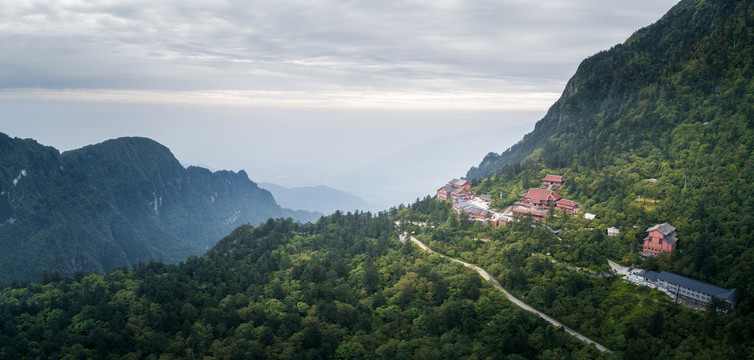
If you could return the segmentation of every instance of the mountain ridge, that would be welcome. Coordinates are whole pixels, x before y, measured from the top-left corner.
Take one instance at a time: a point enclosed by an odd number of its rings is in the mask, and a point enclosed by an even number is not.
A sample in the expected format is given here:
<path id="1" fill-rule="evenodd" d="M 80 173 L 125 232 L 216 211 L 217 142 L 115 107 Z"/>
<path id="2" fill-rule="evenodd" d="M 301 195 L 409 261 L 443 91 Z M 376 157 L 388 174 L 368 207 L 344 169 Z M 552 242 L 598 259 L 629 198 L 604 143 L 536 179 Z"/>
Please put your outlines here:
<path id="1" fill-rule="evenodd" d="M 501 154 L 488 154 L 479 165 L 470 169 L 466 177 L 472 179 L 480 192 L 512 194 L 513 199 L 530 187 L 537 187 L 545 174 L 561 174 L 567 180 L 558 192 L 580 203 L 583 210 L 599 215 L 604 226 L 616 226 L 633 231 L 638 224 L 652 225 L 667 222 L 678 228 L 680 239 L 677 252 L 667 258 L 659 256 L 660 268 L 739 290 L 744 297 L 754 293 L 754 283 L 743 275 L 754 258 L 753 244 L 754 178 L 754 67 L 754 5 L 753 1 L 683 0 L 656 23 L 638 31 L 624 43 L 586 59 L 568 83 L 561 98 L 521 141 Z M 624 250 L 610 254 L 638 262 L 639 240 L 621 245 Z"/>
<path id="2" fill-rule="evenodd" d="M 33 278 L 43 270 L 59 271 L 66 274 L 82 270 L 103 271 L 157 258 L 176 263 L 191 255 L 199 255 L 230 230 L 246 222 L 258 224 L 270 217 L 293 217 L 301 221 L 314 221 L 320 214 L 282 209 L 269 192 L 258 187 L 245 172 L 220 171 L 214 172 L 196 167 L 184 168 L 167 148 L 151 139 L 135 137 L 118 138 L 61 153 L 51 147 L 46 147 L 30 139 L 19 139 L 0 134 L 3 162 L 0 181 L 4 188 L 0 197 L 0 223 L 0 240 L 13 255 L 0 260 L 0 268 L 5 270 L 0 282 Z"/>
<path id="3" fill-rule="evenodd" d="M 719 95 L 721 89 L 715 83 L 724 80 L 728 74 L 717 73 L 720 64 L 710 64 L 724 56 L 719 49 L 708 54 L 703 52 L 713 46 L 715 41 L 723 41 L 730 46 L 738 46 L 741 51 L 751 52 L 750 18 L 745 16 L 748 2 L 701 1 L 697 3 L 682 1 L 655 23 L 637 31 L 623 43 L 589 57 L 582 62 L 574 75 L 567 83 L 560 98 L 549 109 L 547 113 L 524 138 L 501 154 L 488 153 L 479 165 L 471 168 L 465 176 L 469 179 L 479 179 L 499 171 L 506 165 L 524 160 L 538 149 L 543 148 L 554 134 L 566 132 L 584 135 L 594 126 L 606 124 L 586 122 L 595 114 L 619 110 L 622 105 L 643 90 L 643 98 L 649 98 L 648 87 L 661 81 L 684 81 L 692 85 L 701 85 L 696 89 L 703 96 Z M 678 123 L 681 118 L 669 123 L 667 118 L 658 121 L 636 124 L 662 126 L 657 132 L 670 129 L 671 124 Z M 741 70 L 751 73 L 751 68 L 746 63 L 747 56 L 737 56 Z M 676 80 L 667 78 L 677 72 L 689 72 L 689 78 Z M 670 96 L 674 94 L 657 93 L 655 97 Z M 640 119 L 630 119 L 623 122 L 636 122 Z M 698 65 L 698 69 L 683 68 Z M 732 15 L 737 19 L 727 19 Z"/>

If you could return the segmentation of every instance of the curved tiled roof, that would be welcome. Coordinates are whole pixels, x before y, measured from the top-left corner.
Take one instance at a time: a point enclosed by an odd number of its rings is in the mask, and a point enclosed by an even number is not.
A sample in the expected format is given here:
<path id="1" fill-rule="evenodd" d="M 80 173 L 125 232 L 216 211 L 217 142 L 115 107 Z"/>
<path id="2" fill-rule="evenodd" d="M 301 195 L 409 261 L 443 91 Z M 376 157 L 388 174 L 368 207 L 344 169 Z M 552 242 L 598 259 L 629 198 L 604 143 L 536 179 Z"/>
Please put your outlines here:
<path id="1" fill-rule="evenodd" d="M 577 203 L 571 200 L 566 199 L 562 199 L 558 201 L 558 204 L 560 204 L 564 206 L 568 206 L 572 207 L 579 206 L 579 203 Z"/>
<path id="2" fill-rule="evenodd" d="M 536 188 L 530 188 L 528 192 L 522 195 L 522 196 L 527 198 L 533 201 L 555 201 L 559 200 L 563 197 L 557 194 L 556 194 L 551 190 L 542 189 Z"/>

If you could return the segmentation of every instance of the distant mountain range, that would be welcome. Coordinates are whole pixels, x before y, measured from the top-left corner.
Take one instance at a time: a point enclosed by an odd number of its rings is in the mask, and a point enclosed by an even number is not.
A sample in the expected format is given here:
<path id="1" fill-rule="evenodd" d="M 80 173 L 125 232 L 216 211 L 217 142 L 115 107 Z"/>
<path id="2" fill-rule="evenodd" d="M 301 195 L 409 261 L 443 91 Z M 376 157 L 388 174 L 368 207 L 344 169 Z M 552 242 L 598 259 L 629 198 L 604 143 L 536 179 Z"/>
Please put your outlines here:
<path id="1" fill-rule="evenodd" d="M 359 197 L 350 193 L 323 185 L 317 186 L 296 187 L 290 188 L 270 183 L 259 183 L 260 187 L 271 192 L 278 203 L 285 208 L 299 209 L 329 214 L 339 210 L 343 212 L 357 210 L 366 211 L 370 210 L 370 204 Z"/>
<path id="2" fill-rule="evenodd" d="M 0 283 L 23 279 L 34 279 L 42 270 L 52 270 L 67 274 L 82 270 L 104 271 L 153 259 L 177 262 L 202 253 L 234 228 L 245 223 L 256 225 L 273 217 L 290 217 L 303 222 L 316 220 L 322 214 L 281 208 L 268 191 L 259 188 L 244 172 L 220 171 L 214 172 L 198 167 L 184 168 L 167 148 L 152 140 L 144 138 L 121 138 L 62 153 L 29 139 L 12 138 L 0 132 L 0 242 L 4 255 L 0 259 Z"/>

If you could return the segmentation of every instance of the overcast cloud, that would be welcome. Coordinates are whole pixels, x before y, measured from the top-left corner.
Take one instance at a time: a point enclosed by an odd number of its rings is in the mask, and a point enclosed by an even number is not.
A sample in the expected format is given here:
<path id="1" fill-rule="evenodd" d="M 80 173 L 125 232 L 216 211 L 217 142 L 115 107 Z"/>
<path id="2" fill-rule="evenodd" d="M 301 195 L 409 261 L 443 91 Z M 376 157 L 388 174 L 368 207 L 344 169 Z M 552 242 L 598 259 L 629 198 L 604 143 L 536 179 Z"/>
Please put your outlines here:
<path id="1" fill-rule="evenodd" d="M 353 168 L 352 156 L 368 163 L 421 143 L 466 131 L 482 133 L 537 121 L 557 98 L 582 59 L 621 42 L 637 30 L 659 19 L 676 0 L 620 0 L 382 1 L 90 0 L 0 0 L 0 130 L 19 137 L 32 137 L 65 150 L 117 136 L 134 135 L 148 136 L 169 146 L 184 163 L 203 163 L 216 168 L 246 169 L 254 180 L 294 185 L 333 184 Z M 487 151 L 501 152 L 511 143 L 474 143 L 474 154 L 462 168 L 476 164 Z M 229 139 L 239 141 L 251 133 L 260 136 L 244 146 L 234 145 L 231 152 L 222 152 Z M 249 160 L 250 154 L 266 153 L 266 159 Z M 463 176 L 458 163 L 448 176 Z M 328 155 L 334 158 L 326 162 L 316 158 Z M 285 132 L 289 141 L 279 141 Z"/>
<path id="2" fill-rule="evenodd" d="M 530 107 L 526 100 L 497 104 L 511 94 L 532 94 L 532 106 L 541 106 L 540 97 L 557 92 L 580 59 L 624 40 L 635 30 L 655 20 L 675 2 L 666 0 L 616 1 L 593 0 L 489 1 L 216 1 L 111 1 L 13 1 L 0 4 L 3 20 L 0 24 L 0 83 L 6 91 L 25 89 L 27 96 L 55 97 L 50 91 L 28 95 L 28 89 L 69 90 L 64 96 L 99 97 L 90 90 L 129 90 L 110 94 L 109 99 L 148 101 L 192 102 L 269 103 L 279 100 L 288 107 L 294 99 L 304 105 L 312 104 L 357 106 L 361 100 L 371 107 L 395 101 L 398 106 L 421 105 L 423 101 L 447 103 L 447 94 L 487 98 L 496 107 Z M 477 107 L 486 100 L 476 98 L 467 105 Z"/>

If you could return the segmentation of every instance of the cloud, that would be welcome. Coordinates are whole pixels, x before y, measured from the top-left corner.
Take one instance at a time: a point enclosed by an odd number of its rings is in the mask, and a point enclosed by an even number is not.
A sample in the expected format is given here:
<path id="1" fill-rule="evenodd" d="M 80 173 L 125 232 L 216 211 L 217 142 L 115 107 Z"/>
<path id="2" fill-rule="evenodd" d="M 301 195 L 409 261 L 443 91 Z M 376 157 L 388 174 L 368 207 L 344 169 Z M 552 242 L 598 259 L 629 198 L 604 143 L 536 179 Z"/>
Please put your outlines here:
<path id="1" fill-rule="evenodd" d="M 318 108 L 365 109 L 377 109 L 384 108 L 408 110 L 497 110 L 528 111 L 538 110 L 551 104 L 557 99 L 560 93 L 492 93 L 470 92 L 423 92 L 367 91 L 315 92 L 285 91 L 241 91 L 237 90 L 215 91 L 171 91 L 117 90 L 72 90 L 24 89 L 22 90 L 0 91 L 0 101 L 29 101 L 33 100 L 68 101 L 91 103 L 118 103 L 172 105 L 189 105 L 202 104 L 207 105 Z"/>
<path id="2" fill-rule="evenodd" d="M 13 136 L 31 137 L 65 151 L 119 136 L 148 136 L 168 146 L 181 161 L 234 170 L 245 169 L 255 181 L 268 181 L 290 186 L 325 184 L 354 191 L 371 200 L 390 204 L 412 201 L 478 162 L 485 152 L 502 151 L 523 133 L 520 124 L 533 124 L 555 100 L 583 58 L 625 40 L 632 32 L 658 19 L 676 0 L 392 0 L 388 1 L 332 0 L 0 0 L 0 128 Z M 439 160 L 442 165 L 410 166 L 412 185 L 406 185 L 400 162 L 432 164 Z"/>
<path id="3" fill-rule="evenodd" d="M 530 93 L 532 98 L 558 91 L 582 58 L 621 41 L 638 28 L 657 19 L 674 1 L 641 0 L 628 3 L 616 0 L 606 1 L 425 1 L 199 1 L 171 0 L 158 2 L 137 0 L 53 1 L 31 0 L 0 3 L 0 84 L 7 92 L 19 89 L 28 96 L 35 89 L 61 92 L 60 97 L 71 97 L 70 89 L 78 89 L 79 97 L 93 96 L 90 90 L 108 90 L 101 96 L 128 101 L 152 98 L 157 91 L 162 98 L 195 92 L 194 97 L 204 100 L 240 91 L 242 99 L 258 98 L 260 93 L 281 94 L 283 103 L 290 95 L 303 94 L 302 102 L 328 103 L 321 99 L 346 94 L 353 102 L 362 99 L 373 104 L 392 92 L 394 99 L 417 97 L 411 94 L 443 94 L 422 96 L 429 104 L 462 94 L 497 102 L 511 94 Z"/>

